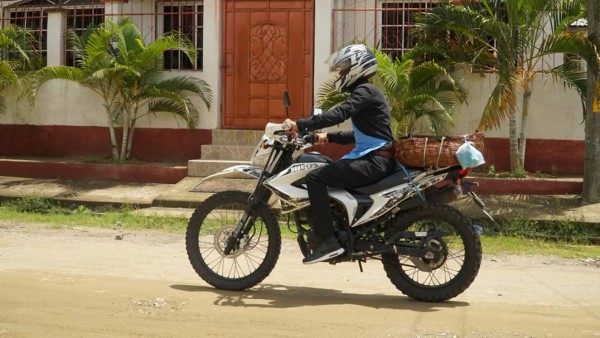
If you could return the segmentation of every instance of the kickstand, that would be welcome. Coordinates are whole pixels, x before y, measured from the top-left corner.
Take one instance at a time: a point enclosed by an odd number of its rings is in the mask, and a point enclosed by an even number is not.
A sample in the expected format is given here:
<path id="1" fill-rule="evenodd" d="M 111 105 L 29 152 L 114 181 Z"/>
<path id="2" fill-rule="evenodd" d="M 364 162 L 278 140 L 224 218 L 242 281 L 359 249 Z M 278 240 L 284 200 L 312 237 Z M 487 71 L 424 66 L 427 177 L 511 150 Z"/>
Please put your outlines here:
<path id="1" fill-rule="evenodd" d="M 363 259 L 358 259 L 358 263 L 361 274 L 363 271 L 362 263 Z M 365 261 L 366 263 L 366 260 Z"/>

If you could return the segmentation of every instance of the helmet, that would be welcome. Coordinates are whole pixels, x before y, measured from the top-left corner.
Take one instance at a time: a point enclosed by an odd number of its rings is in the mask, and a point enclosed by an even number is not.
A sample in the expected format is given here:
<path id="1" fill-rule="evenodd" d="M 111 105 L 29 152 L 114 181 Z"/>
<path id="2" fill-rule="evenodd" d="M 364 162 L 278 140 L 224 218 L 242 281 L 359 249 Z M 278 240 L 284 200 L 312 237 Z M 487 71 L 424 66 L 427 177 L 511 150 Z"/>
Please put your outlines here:
<path id="1" fill-rule="evenodd" d="M 377 60 L 374 54 L 370 49 L 363 45 L 350 45 L 344 47 L 329 58 L 330 67 L 340 72 L 340 78 L 335 82 L 339 81 L 338 88 L 341 92 L 348 90 L 352 85 L 360 80 L 367 79 L 373 76 L 377 71 Z"/>

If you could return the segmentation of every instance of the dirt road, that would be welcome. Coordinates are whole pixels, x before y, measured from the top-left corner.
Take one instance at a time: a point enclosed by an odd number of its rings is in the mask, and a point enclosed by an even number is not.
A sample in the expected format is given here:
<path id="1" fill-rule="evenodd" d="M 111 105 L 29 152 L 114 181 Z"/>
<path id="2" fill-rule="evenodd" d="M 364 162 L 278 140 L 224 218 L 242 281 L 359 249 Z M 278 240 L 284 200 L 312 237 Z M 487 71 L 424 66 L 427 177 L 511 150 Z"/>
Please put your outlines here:
<path id="1" fill-rule="evenodd" d="M 597 263 L 587 264 L 579 260 L 565 260 L 549 257 L 485 256 L 479 276 L 467 291 L 452 301 L 440 304 L 426 304 L 412 301 L 399 293 L 386 278 L 379 262 L 370 260 L 365 266 L 362 274 L 354 264 L 304 266 L 294 242 L 285 242 L 281 258 L 273 273 L 259 286 L 246 292 L 224 292 L 209 287 L 195 275 L 186 258 L 182 234 L 142 231 L 107 230 L 83 228 L 56 231 L 43 226 L 5 223 L 0 222 L 0 337 L 347 337 L 600 337 L 600 268 Z"/>

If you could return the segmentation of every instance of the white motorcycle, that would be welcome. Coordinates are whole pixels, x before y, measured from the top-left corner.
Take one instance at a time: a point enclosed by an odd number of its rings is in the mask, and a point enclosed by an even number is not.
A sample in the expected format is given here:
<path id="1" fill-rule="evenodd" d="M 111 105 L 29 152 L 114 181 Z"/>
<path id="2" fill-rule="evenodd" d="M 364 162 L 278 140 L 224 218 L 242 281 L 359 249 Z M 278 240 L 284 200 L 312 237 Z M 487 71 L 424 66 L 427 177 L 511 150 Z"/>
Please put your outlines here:
<path id="1" fill-rule="evenodd" d="M 442 302 L 461 294 L 475 280 L 482 258 L 482 249 L 478 233 L 470 219 L 447 203 L 453 200 L 463 191 L 468 192 L 485 213 L 483 202 L 469 189 L 474 184 L 463 179 L 470 171 L 457 166 L 435 169 L 399 167 L 395 172 L 371 185 L 349 189 L 328 189 L 337 238 L 345 249 L 344 254 L 330 259 L 328 263 L 358 262 L 361 272 L 363 263 L 370 259 L 381 260 L 389 280 L 404 294 L 419 301 Z M 311 227 L 310 204 L 304 179 L 309 172 L 330 162 L 330 158 L 311 151 L 294 158 L 293 153 L 310 145 L 317 135 L 289 136 L 283 124 L 267 123 L 263 137 L 253 156 L 253 166 L 238 165 L 207 177 L 204 181 L 227 178 L 255 178 L 257 183 L 253 193 L 238 191 L 225 191 L 214 194 L 198 207 L 189 221 L 186 234 L 186 249 L 191 264 L 200 277 L 214 287 L 227 290 L 243 290 L 254 286 L 264 280 L 273 269 L 278 259 L 282 240 L 280 226 L 285 225 L 295 234 L 302 253 L 306 258 L 314 247 L 314 237 Z"/>

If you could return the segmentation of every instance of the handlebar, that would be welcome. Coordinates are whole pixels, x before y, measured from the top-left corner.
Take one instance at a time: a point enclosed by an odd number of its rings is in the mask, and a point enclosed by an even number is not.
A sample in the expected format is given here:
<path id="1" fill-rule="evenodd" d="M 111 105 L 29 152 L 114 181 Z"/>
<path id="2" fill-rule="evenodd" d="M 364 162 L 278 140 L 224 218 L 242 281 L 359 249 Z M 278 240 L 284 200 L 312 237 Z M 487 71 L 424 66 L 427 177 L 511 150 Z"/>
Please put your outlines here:
<path id="1" fill-rule="evenodd" d="M 288 145 L 292 145 L 298 149 L 303 149 L 308 147 L 317 143 L 319 139 L 318 135 L 311 132 L 301 131 L 294 133 L 289 133 L 292 129 L 292 123 L 268 123 L 265 129 L 265 136 L 272 138 L 276 141 Z"/>
<path id="2" fill-rule="evenodd" d="M 314 145 L 318 142 L 319 138 L 320 137 L 316 134 L 311 133 L 303 136 L 301 138 L 303 144 L 310 144 Z"/>

